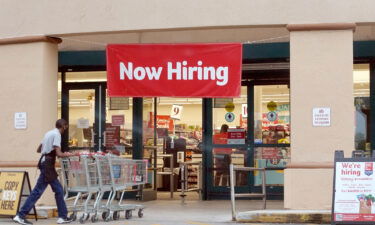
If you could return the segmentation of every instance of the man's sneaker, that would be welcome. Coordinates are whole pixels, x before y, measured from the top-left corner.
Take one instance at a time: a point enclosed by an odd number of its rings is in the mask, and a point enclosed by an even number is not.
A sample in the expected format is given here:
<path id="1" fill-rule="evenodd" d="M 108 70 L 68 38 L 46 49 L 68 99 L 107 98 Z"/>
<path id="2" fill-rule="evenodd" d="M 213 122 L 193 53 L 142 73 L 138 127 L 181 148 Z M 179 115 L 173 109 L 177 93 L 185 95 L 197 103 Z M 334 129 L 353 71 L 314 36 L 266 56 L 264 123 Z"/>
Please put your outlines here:
<path id="1" fill-rule="evenodd" d="M 57 220 L 57 224 L 65 224 L 69 223 L 73 221 L 72 219 L 67 218 L 63 219 L 65 218 L 60 218 Z"/>
<path id="2" fill-rule="evenodd" d="M 15 222 L 23 225 L 31 225 L 34 223 L 32 223 L 26 219 L 24 219 L 20 217 L 17 215 L 13 218 L 14 223 Z"/>

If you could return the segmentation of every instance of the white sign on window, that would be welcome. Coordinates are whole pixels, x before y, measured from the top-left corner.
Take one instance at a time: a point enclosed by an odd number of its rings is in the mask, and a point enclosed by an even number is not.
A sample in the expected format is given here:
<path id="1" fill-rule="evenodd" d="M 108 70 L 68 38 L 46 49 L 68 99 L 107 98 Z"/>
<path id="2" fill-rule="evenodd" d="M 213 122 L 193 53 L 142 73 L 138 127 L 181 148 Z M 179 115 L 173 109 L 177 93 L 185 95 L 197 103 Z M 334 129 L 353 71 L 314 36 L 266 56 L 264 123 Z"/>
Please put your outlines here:
<path id="1" fill-rule="evenodd" d="M 14 123 L 15 129 L 26 129 L 27 127 L 27 113 L 25 112 L 16 112 L 14 116 Z"/>
<path id="2" fill-rule="evenodd" d="M 330 108 L 313 108 L 313 126 L 319 126 L 324 127 L 329 126 L 331 125 L 331 121 Z"/>
<path id="3" fill-rule="evenodd" d="M 243 118 L 247 118 L 248 117 L 247 110 L 247 104 L 242 104 L 242 116 Z"/>
<path id="4" fill-rule="evenodd" d="M 89 123 L 89 119 L 88 119 L 81 118 L 77 120 L 77 128 L 89 128 L 90 124 Z"/>
<path id="5" fill-rule="evenodd" d="M 171 116 L 169 116 L 173 119 L 175 119 L 180 120 L 182 115 L 183 107 L 184 106 L 174 105 L 173 104 L 171 111 Z"/>

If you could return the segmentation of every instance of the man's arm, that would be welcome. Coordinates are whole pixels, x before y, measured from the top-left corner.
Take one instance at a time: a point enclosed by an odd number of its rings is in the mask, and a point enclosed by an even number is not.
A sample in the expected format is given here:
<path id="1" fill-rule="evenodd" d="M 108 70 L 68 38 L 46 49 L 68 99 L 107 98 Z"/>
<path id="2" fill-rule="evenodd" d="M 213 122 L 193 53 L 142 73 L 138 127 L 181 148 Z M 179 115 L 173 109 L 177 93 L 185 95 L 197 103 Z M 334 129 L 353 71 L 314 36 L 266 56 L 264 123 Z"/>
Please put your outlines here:
<path id="1" fill-rule="evenodd" d="M 42 144 L 40 144 L 37 149 L 37 153 L 41 153 Z"/>
<path id="2" fill-rule="evenodd" d="M 74 156 L 74 154 L 67 152 L 64 153 L 62 152 L 60 147 L 54 146 L 54 148 L 56 151 L 56 155 L 59 157 L 67 157 Z"/>

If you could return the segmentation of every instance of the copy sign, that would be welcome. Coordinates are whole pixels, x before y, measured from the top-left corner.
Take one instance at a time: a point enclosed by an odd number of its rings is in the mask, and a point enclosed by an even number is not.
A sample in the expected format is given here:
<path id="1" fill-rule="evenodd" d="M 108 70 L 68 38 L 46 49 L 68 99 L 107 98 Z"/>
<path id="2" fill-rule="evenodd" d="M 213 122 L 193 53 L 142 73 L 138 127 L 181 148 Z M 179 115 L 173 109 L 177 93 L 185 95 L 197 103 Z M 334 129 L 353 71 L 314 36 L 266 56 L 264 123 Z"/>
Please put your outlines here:
<path id="1" fill-rule="evenodd" d="M 107 70 L 108 92 L 110 97 L 157 97 L 161 96 L 178 97 L 239 97 L 241 84 L 242 44 L 238 43 L 226 43 L 224 44 L 130 44 L 124 45 L 112 44 L 108 45 L 106 50 L 107 56 Z"/>
<path id="2" fill-rule="evenodd" d="M 18 211 L 19 203 L 21 196 L 21 192 L 23 184 L 24 176 L 24 172 L 1 172 L 0 175 L 0 215 L 16 215 L 17 211 Z"/>

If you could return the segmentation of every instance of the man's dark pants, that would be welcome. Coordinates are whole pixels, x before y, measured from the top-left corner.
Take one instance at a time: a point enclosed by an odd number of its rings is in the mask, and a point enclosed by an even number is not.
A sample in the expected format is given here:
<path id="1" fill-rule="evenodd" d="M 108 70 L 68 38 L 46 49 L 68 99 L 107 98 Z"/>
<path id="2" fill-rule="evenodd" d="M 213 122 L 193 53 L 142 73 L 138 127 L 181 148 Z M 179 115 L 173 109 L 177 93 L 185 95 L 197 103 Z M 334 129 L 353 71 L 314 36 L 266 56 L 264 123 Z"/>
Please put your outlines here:
<path id="1" fill-rule="evenodd" d="M 53 180 L 50 182 L 46 182 L 45 175 L 45 167 L 42 162 L 42 164 L 40 168 L 41 173 L 39 177 L 36 185 L 29 196 L 24 204 L 18 213 L 18 214 L 21 218 L 25 218 L 25 217 L 34 206 L 37 201 L 41 196 L 44 192 L 48 185 L 52 185 L 51 186 L 52 189 L 55 194 L 55 198 L 58 210 L 58 216 L 61 218 L 67 218 L 67 210 L 66 205 L 64 199 L 64 192 L 62 186 L 58 180 L 57 178 Z"/>

